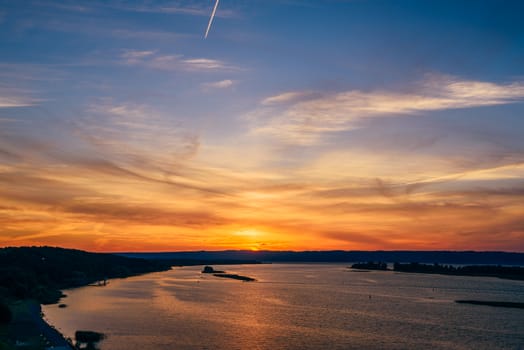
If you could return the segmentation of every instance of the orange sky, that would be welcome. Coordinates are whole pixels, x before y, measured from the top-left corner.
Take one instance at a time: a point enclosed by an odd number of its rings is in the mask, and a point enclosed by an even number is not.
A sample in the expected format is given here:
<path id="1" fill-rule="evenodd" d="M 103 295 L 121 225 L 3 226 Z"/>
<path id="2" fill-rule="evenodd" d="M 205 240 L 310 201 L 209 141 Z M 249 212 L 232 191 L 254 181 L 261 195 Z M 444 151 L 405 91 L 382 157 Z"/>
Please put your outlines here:
<path id="1" fill-rule="evenodd" d="M 88 161 L 71 164 L 38 164 L 39 159 L 33 159 L 29 169 L 39 168 L 37 173 L 24 173 L 24 167 L 1 166 L 0 179 L 9 184 L 0 190 L 2 204 L 0 208 L 3 231 L 1 245 L 53 245 L 97 251 L 149 251 L 241 249 L 301 250 L 312 249 L 433 249 L 522 250 L 522 246 L 516 245 L 522 237 L 521 220 L 524 204 L 517 195 L 514 199 L 501 189 L 474 190 L 479 182 L 520 175 L 524 172 L 524 165 L 496 167 L 480 171 L 452 172 L 427 165 L 422 161 L 407 172 L 404 164 L 392 167 L 394 155 L 336 154 L 326 155 L 306 168 L 256 170 L 257 166 L 239 162 L 223 168 L 206 166 L 205 147 L 201 155 L 173 166 L 172 173 L 151 170 L 162 160 L 149 157 L 137 166 Z M 387 164 L 388 180 L 365 177 Z M 233 150 L 237 159 L 254 159 L 250 151 Z M 228 150 L 220 150 L 227 156 Z"/>
<path id="2" fill-rule="evenodd" d="M 524 57 L 522 11 L 518 2 L 487 1 L 480 4 L 445 2 L 336 1 L 220 1 L 208 39 L 203 38 L 212 3 L 199 1 L 141 1 L 131 2 L 26 0 L 8 2 L 0 10 L 0 183 L 0 246 L 49 245 L 97 251 L 165 251 L 238 249 L 267 250 L 433 250 L 437 249 L 524 251 Z"/>

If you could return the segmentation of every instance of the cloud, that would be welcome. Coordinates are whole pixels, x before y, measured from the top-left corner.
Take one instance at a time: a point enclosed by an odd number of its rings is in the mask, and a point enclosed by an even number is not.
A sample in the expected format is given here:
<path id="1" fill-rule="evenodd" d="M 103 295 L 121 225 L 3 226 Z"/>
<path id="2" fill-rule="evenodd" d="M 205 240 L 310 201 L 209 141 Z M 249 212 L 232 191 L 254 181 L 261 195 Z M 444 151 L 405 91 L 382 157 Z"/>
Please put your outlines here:
<path id="1" fill-rule="evenodd" d="M 98 203 L 84 203 L 72 204 L 63 208 L 65 212 L 88 217 L 94 217 L 98 220 L 107 221 L 115 221 L 122 222 L 127 224 L 131 223 L 143 225 L 159 225 L 183 227 L 186 226 L 214 226 L 222 224 L 225 221 L 221 218 L 205 211 L 191 211 L 173 210 L 165 209 L 153 206 L 137 205 L 121 203 Z"/>
<path id="2" fill-rule="evenodd" d="M 146 50 L 138 51 L 140 50 L 126 50 L 121 56 L 125 61 L 128 64 L 135 64 L 140 62 L 147 57 L 154 55 L 156 51 Z"/>
<path id="3" fill-rule="evenodd" d="M 209 6 L 205 6 L 199 3 L 185 3 L 178 1 L 174 3 L 160 4 L 156 5 L 152 3 L 146 3 L 136 6 L 131 6 L 120 4 L 113 4 L 108 6 L 118 10 L 124 11 L 139 12 L 152 13 L 175 14 L 195 16 L 201 16 L 208 17 L 211 9 Z M 237 13 L 230 9 L 222 9 L 217 12 L 215 16 L 225 18 L 238 17 Z"/>
<path id="4" fill-rule="evenodd" d="M 4 87 L 0 86 L 0 108 L 25 107 L 32 106 L 44 100 L 32 97 L 30 92 L 22 89 L 9 87 Z"/>
<path id="5" fill-rule="evenodd" d="M 235 82 L 233 80 L 227 79 L 225 80 L 217 81 L 213 82 L 209 82 L 201 84 L 201 85 L 204 90 L 217 89 L 225 89 L 229 88 L 233 86 Z"/>
<path id="6" fill-rule="evenodd" d="M 297 102 L 302 100 L 306 100 L 315 96 L 315 94 L 318 98 L 318 94 L 311 92 L 288 92 L 282 93 L 278 95 L 272 96 L 265 99 L 260 103 L 263 105 L 268 105 L 288 103 L 293 102 Z"/>
<path id="7" fill-rule="evenodd" d="M 197 135 L 186 130 L 177 123 L 176 118 L 162 113 L 147 105 L 128 103 L 115 103 L 102 101 L 90 107 L 90 115 L 77 123 L 77 133 L 94 145 L 101 148 L 115 161 L 137 164 L 154 155 L 153 159 L 165 165 L 174 165 L 193 157 L 199 150 L 199 140 Z"/>
<path id="8" fill-rule="evenodd" d="M 111 35 L 117 38 L 130 39 L 139 39 L 147 41 L 155 40 L 162 41 L 171 41 L 179 39 L 185 37 L 190 36 L 187 34 L 183 34 L 166 31 L 137 30 L 124 29 L 118 28 L 120 29 L 114 29 L 110 31 Z"/>
<path id="9" fill-rule="evenodd" d="M 194 16 L 202 16 L 207 17 L 210 11 L 209 7 L 199 3 L 195 3 L 191 1 L 164 1 L 160 2 L 142 1 L 136 2 L 116 1 L 112 2 L 92 0 L 79 5 L 77 1 L 64 1 L 60 3 L 53 1 L 39 1 L 31 3 L 40 7 L 51 8 L 63 11 L 74 12 L 99 12 L 105 10 L 113 10 L 125 12 L 158 13 L 161 14 L 175 14 Z M 235 17 L 238 15 L 232 10 L 226 9 L 218 12 L 216 16 L 223 17 Z"/>
<path id="10" fill-rule="evenodd" d="M 137 65 L 153 69 L 172 71 L 186 71 L 195 72 L 218 71 L 229 71 L 238 70 L 239 68 L 220 60 L 205 58 L 187 58 L 182 55 L 161 55 L 156 53 L 156 51 L 145 51 L 127 50 L 122 53 L 120 57 L 123 63 L 129 65 Z"/>
<path id="11" fill-rule="evenodd" d="M 31 106 L 37 103 L 39 101 L 34 99 L 33 99 L 22 96 L 0 96 L 0 108 L 20 107 Z"/>
<path id="12" fill-rule="evenodd" d="M 74 4 L 69 5 L 49 3 L 50 4 L 43 4 L 39 7 L 35 6 L 29 10 L 32 16 L 28 17 L 26 13 L 17 14 L 20 18 L 17 26 L 19 31 L 26 31 L 35 28 L 43 28 L 47 31 L 54 31 L 70 33 L 75 33 L 90 36 L 102 37 L 106 40 L 110 36 L 115 39 L 121 39 L 135 43 L 138 40 L 150 45 L 152 41 L 161 42 L 167 41 L 172 42 L 181 38 L 196 36 L 196 34 L 181 33 L 173 31 L 169 28 L 166 30 L 131 22 L 123 16 L 115 16 L 113 12 L 118 9 L 103 5 L 98 6 L 90 2 L 84 6 L 78 6 Z"/>
<path id="13" fill-rule="evenodd" d="M 66 76 L 63 70 L 59 69 L 56 65 L 48 64 L 20 63 L 12 63 L 0 62 L 0 77 L 3 81 L 10 82 L 10 84 L 19 84 L 28 82 L 43 81 L 60 81 L 65 80 Z M 10 90 L 18 95 L 28 96 L 32 94 L 29 91 L 17 88 L 9 87 L 0 87 L 0 95 Z"/>
<path id="14" fill-rule="evenodd" d="M 95 9 L 93 7 L 89 7 L 84 5 L 80 5 L 73 2 L 69 3 L 68 4 L 65 0 L 63 3 L 51 2 L 45 2 L 39 1 L 37 2 L 33 2 L 33 5 L 37 5 L 38 6 L 51 8 L 62 11 L 73 12 L 80 12 L 82 13 L 87 12 L 91 12 Z"/>
<path id="15" fill-rule="evenodd" d="M 418 115 L 436 110 L 470 108 L 506 104 L 524 100 L 524 83 L 518 82 L 507 84 L 499 84 L 487 82 L 460 80 L 456 78 L 439 76 L 432 76 L 418 86 L 415 92 L 399 92 L 380 90 L 367 92 L 356 90 L 321 95 L 304 92 L 289 92 L 266 98 L 261 103 L 262 107 L 248 115 L 248 119 L 255 122 L 254 133 L 267 134 L 278 137 L 285 143 L 310 144 L 318 142 L 324 134 L 356 128 L 363 121 L 369 118 Z"/>
<path id="16" fill-rule="evenodd" d="M 203 70 L 220 70 L 231 69 L 232 67 L 227 66 L 225 63 L 219 60 L 203 58 L 191 58 L 189 59 L 182 59 L 181 62 L 183 67 L 187 70 L 192 70 L 196 71 Z M 159 63 L 161 68 L 164 64 L 159 62 L 169 61 L 170 59 L 165 60 L 164 59 L 169 56 L 159 57 L 154 61 Z"/>
<path id="17" fill-rule="evenodd" d="M 329 231 L 325 232 L 320 232 L 321 237 L 334 240 L 352 244 L 365 245 L 369 245 L 370 247 L 383 246 L 391 246 L 391 242 L 389 242 L 387 238 L 381 238 L 389 236 L 386 234 L 380 234 L 378 235 L 374 232 L 368 234 L 364 234 L 350 231 Z"/>

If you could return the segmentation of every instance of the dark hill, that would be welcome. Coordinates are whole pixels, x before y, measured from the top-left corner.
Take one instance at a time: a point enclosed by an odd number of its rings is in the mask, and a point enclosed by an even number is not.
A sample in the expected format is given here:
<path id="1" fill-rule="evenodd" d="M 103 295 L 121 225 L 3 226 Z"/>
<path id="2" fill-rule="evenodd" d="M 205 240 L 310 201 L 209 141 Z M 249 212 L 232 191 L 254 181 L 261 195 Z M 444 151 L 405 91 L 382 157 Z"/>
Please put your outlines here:
<path id="1" fill-rule="evenodd" d="M 108 278 L 120 278 L 150 272 L 168 270 L 169 266 L 161 262 L 137 258 L 130 258 L 111 254 L 93 253 L 78 250 L 48 247 L 9 247 L 0 249 L 0 297 L 6 297 L 18 299 L 34 298 L 43 303 L 52 303 L 57 302 L 61 295 L 60 289 L 85 285 Z"/>

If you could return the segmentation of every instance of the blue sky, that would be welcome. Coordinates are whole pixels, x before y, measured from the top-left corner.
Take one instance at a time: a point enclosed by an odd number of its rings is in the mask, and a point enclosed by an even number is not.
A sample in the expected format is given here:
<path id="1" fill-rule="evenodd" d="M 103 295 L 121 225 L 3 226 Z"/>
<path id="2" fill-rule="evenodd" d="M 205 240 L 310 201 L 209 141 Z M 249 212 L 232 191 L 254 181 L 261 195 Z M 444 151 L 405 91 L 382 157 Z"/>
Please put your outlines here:
<path id="1" fill-rule="evenodd" d="M 431 248 L 524 250 L 523 192 L 524 168 L 524 25 L 522 21 L 523 1 L 280 1 L 221 1 L 207 40 L 203 36 L 215 1 L 0 1 L 0 188 L 0 220 L 5 226 L 1 245 L 57 244 L 94 250 L 156 250 L 241 248 L 258 249 L 427 249 Z"/>

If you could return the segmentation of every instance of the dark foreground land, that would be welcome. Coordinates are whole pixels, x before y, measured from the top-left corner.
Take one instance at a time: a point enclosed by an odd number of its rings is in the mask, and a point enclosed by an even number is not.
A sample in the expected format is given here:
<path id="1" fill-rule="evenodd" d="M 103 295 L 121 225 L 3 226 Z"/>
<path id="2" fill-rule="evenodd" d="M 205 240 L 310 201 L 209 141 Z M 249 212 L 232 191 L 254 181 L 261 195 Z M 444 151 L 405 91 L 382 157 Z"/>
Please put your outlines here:
<path id="1" fill-rule="evenodd" d="M 110 254 L 92 253 L 77 250 L 47 247 L 21 247 L 17 248 L 6 248 L 0 249 L 0 297 L 16 299 L 35 299 L 44 304 L 56 303 L 62 295 L 62 289 L 87 285 L 111 278 L 122 278 L 145 273 L 169 270 L 170 265 L 160 261 L 123 257 Z"/>
<path id="2" fill-rule="evenodd" d="M 72 340 L 66 341 L 60 333 L 46 323 L 41 317 L 40 304 L 57 304 L 61 298 L 65 297 L 61 290 L 76 287 L 90 285 L 105 285 L 108 279 L 123 278 L 146 273 L 170 270 L 171 266 L 198 265 L 209 263 L 225 265 L 230 264 L 259 263 L 255 260 L 243 259 L 245 260 L 223 258 L 210 260 L 190 259 L 148 259 L 140 257 L 131 257 L 112 254 L 92 253 L 78 250 L 49 247 L 10 247 L 0 249 L 0 350 L 11 350 L 21 346 L 27 349 L 44 349 L 52 347 L 59 349 L 73 349 Z M 217 272 L 215 276 L 248 281 L 254 280 L 249 277 Z M 93 332 L 84 331 L 79 333 L 81 338 Z M 88 343 L 77 338 L 78 345 Z M 67 307 L 64 302 L 60 307 Z"/>
<path id="3" fill-rule="evenodd" d="M 99 281 L 105 281 L 109 278 L 122 278 L 150 272 L 169 270 L 170 266 L 162 262 L 142 259 L 135 259 L 107 254 L 90 253 L 77 250 L 45 247 L 0 248 L 0 350 L 8 350 L 20 348 L 29 349 L 73 349 L 72 345 L 57 331 L 46 323 L 41 316 L 40 304 L 48 304 L 57 303 L 63 296 L 61 289 L 94 284 Z"/>
<path id="4" fill-rule="evenodd" d="M 8 350 L 17 349 L 21 346 L 27 349 L 73 349 L 72 341 L 66 341 L 61 334 L 51 327 L 42 319 L 40 304 L 56 303 L 64 296 L 60 290 L 75 287 L 89 285 L 104 285 L 107 279 L 127 277 L 152 272 L 169 270 L 171 266 L 216 264 L 216 265 L 239 264 L 250 264 L 264 262 L 303 262 L 307 263 L 324 262 L 385 261 L 418 261 L 423 262 L 436 261 L 449 264 L 491 264 L 487 266 L 467 266 L 457 267 L 435 264 L 395 264 L 395 271 L 425 273 L 433 273 L 466 276 L 488 276 L 524 280 L 524 268 L 516 267 L 492 266 L 496 264 L 524 266 L 524 253 L 484 252 L 411 252 L 401 251 L 391 252 L 379 251 L 375 252 L 347 251 L 276 252 L 264 251 L 260 252 L 240 251 L 202 252 L 109 254 L 91 253 L 77 250 L 47 247 L 0 248 L 0 350 Z M 461 300 L 456 303 L 523 308 L 522 303 Z M 210 270 L 215 276 L 246 281 L 255 280 L 250 277 Z M 364 263 L 355 268 L 371 270 L 387 270 L 387 263 Z M 88 331 L 79 335 L 85 336 L 93 333 Z"/>

